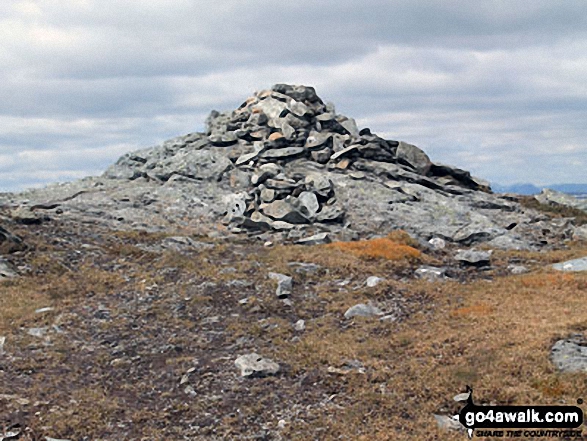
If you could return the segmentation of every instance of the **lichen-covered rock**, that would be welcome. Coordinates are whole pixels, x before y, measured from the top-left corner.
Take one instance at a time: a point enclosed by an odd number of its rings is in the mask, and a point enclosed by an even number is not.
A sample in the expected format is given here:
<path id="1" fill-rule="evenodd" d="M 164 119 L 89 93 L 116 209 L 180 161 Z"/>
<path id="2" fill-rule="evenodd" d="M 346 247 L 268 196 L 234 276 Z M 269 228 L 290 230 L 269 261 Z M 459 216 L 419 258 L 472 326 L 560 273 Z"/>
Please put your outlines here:
<path id="1" fill-rule="evenodd" d="M 274 375 L 278 373 L 280 369 L 279 365 L 273 361 L 262 357 L 255 353 L 251 353 L 238 357 L 235 361 L 235 365 L 240 371 L 241 376 L 250 378 L 263 377 L 270 375 Z"/>
<path id="2" fill-rule="evenodd" d="M 587 340 L 581 335 L 576 335 L 569 338 L 560 340 L 559 340 L 554 344 L 551 350 L 551 359 L 556 368 L 560 371 L 565 372 L 587 372 Z"/>

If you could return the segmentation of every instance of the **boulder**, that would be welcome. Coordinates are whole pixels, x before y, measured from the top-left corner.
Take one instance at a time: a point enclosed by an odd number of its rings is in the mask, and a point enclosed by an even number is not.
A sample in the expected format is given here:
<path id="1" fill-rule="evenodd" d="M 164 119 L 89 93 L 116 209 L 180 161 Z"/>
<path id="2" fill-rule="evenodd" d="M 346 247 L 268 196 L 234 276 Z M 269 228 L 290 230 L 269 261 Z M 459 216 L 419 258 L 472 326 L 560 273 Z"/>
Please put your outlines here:
<path id="1" fill-rule="evenodd" d="M 481 267 L 482 266 L 488 266 L 490 263 L 491 251 L 477 251 L 472 249 L 470 250 L 458 250 L 455 256 L 455 259 L 465 265 Z"/>
<path id="2" fill-rule="evenodd" d="M 281 299 L 285 299 L 291 295 L 293 286 L 293 281 L 292 277 L 283 274 L 271 272 L 270 271 L 269 276 L 272 280 L 276 280 L 278 284 L 276 291 L 276 296 Z"/>
<path id="3" fill-rule="evenodd" d="M 587 257 L 583 257 L 581 258 L 575 259 L 559 263 L 552 265 L 555 270 L 567 272 L 572 272 L 587 271 Z"/>
<path id="4" fill-rule="evenodd" d="M 561 192 L 545 188 L 541 192 L 540 194 L 535 196 L 535 199 L 539 202 L 544 204 L 555 205 L 560 205 L 587 211 L 587 198 L 586 200 L 575 198 L 574 196 Z"/>
<path id="5" fill-rule="evenodd" d="M 301 213 L 308 218 L 312 219 L 316 215 L 320 208 L 318 200 L 316 196 L 313 192 L 307 191 L 303 191 L 297 198 L 297 206 Z"/>
<path id="6" fill-rule="evenodd" d="M 573 240 L 582 241 L 587 241 L 587 225 L 582 225 L 584 226 L 575 227 L 573 233 Z"/>
<path id="7" fill-rule="evenodd" d="M 377 307 L 373 305 L 360 303 L 355 305 L 351 307 L 344 313 L 344 317 L 348 319 L 356 317 L 369 317 L 380 316 L 384 314 L 382 310 Z"/>
<path id="8" fill-rule="evenodd" d="M 430 170 L 432 163 L 429 157 L 420 149 L 414 145 L 403 142 L 399 142 L 396 152 L 396 158 L 400 163 L 409 165 L 423 175 L 427 175 Z"/>
<path id="9" fill-rule="evenodd" d="M 415 272 L 416 277 L 430 281 L 444 280 L 446 277 L 446 268 L 442 268 L 431 266 L 420 266 Z"/>
<path id="10" fill-rule="evenodd" d="M 18 276 L 18 273 L 15 267 L 9 262 L 1 258 L 0 259 L 0 281 L 4 279 L 6 279 L 13 278 Z"/>
<path id="11" fill-rule="evenodd" d="M 250 353 L 238 357 L 235 361 L 235 365 L 240 371 L 241 377 L 254 378 L 264 377 L 270 375 L 274 375 L 278 373 L 280 369 L 279 364 L 269 359 L 264 358 L 256 353 Z"/>
<path id="12" fill-rule="evenodd" d="M 583 335 L 577 334 L 566 339 L 558 340 L 553 346 L 551 350 L 551 359 L 556 368 L 562 372 L 568 373 L 587 372 L 587 341 Z"/>
<path id="13" fill-rule="evenodd" d="M 277 200 L 264 206 L 262 210 L 265 215 L 275 220 L 282 221 L 293 224 L 305 224 L 310 223 L 309 219 L 288 202 L 284 200 Z"/>

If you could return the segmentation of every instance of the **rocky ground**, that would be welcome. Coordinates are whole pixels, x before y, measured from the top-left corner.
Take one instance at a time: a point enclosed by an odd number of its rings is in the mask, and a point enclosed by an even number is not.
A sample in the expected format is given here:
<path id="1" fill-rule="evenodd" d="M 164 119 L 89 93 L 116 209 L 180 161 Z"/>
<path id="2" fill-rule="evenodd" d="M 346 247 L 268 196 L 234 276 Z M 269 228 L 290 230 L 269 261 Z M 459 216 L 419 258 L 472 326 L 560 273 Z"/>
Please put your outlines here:
<path id="1" fill-rule="evenodd" d="M 587 329 L 583 297 L 587 290 L 586 272 L 556 272 L 548 264 L 587 254 L 587 248 L 579 243 L 565 250 L 542 253 L 522 251 L 494 252 L 483 266 L 454 261 L 457 250 L 450 245 L 442 249 L 422 248 L 403 234 L 368 242 L 359 251 L 336 244 L 308 246 L 291 245 L 266 247 L 249 240 L 226 240 L 190 235 L 188 231 L 163 233 L 118 232 L 94 226 L 49 220 L 37 225 L 8 224 L 28 248 L 8 254 L 6 259 L 20 275 L 1 281 L 2 309 L 0 316 L 0 421 L 7 433 L 20 431 L 20 439 L 407 439 L 463 439 L 438 427 L 434 415 L 448 415 L 460 409 L 451 397 L 473 383 L 478 399 L 497 402 L 572 403 L 584 394 L 584 373 L 560 374 L 550 358 L 550 348 L 555 342 Z M 259 354 L 247 365 L 238 365 L 237 360 L 246 354 Z M 421 272 L 432 266 L 443 270 Z"/>
<path id="2" fill-rule="evenodd" d="M 0 197 L 0 439 L 43 440 L 144 440 L 219 439 L 314 440 L 463 439 L 464 435 L 448 418 L 463 407 L 452 398 L 472 384 L 477 404 L 574 404 L 585 395 L 587 313 L 583 305 L 587 286 L 587 214 L 556 194 L 544 193 L 539 199 L 492 194 L 486 184 L 462 170 L 432 163 L 418 147 L 377 137 L 323 103 L 311 88 L 280 85 L 254 95 L 235 111 L 210 114 L 207 133 L 189 135 L 123 157 L 101 177 Z"/>

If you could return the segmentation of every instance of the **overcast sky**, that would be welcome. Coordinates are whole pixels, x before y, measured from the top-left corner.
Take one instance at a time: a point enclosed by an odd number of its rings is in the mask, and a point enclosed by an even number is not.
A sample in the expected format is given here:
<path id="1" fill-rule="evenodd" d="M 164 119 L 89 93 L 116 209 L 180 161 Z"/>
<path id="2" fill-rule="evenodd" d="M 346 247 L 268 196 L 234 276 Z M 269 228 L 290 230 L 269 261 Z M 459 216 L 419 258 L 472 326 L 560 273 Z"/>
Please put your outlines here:
<path id="1" fill-rule="evenodd" d="M 368 127 L 382 136 L 419 145 L 435 161 L 459 166 L 495 183 L 587 183 L 587 3 L 583 0 L 541 1 L 392 0 L 284 1 L 251 0 L 0 0 L 0 191 L 11 191 L 100 173 L 123 153 L 156 144 L 171 137 L 200 130 L 210 109 L 232 110 L 254 92 L 280 82 L 313 85 L 324 100 L 334 102 L 338 112 L 357 119 L 360 126 Z"/>

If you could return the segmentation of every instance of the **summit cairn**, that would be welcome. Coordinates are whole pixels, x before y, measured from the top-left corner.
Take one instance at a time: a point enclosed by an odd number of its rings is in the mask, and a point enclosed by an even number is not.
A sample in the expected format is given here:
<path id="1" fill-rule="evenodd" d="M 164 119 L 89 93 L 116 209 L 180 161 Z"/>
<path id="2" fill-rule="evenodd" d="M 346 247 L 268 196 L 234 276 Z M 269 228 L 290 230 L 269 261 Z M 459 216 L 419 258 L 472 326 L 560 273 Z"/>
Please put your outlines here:
<path id="1" fill-rule="evenodd" d="M 337 113 L 333 104 L 324 102 L 310 86 L 276 84 L 249 97 L 235 110 L 223 112 L 212 111 L 206 120 L 206 131 L 177 137 L 156 146 L 124 155 L 101 176 L 26 193 L 29 208 L 54 207 L 64 216 L 73 215 L 86 221 L 104 223 L 113 228 L 164 229 L 170 226 L 205 229 L 223 223 L 229 233 L 244 233 L 268 241 L 291 241 L 303 243 L 323 243 L 332 240 L 349 240 L 402 228 L 423 242 L 435 238 L 466 247 L 486 242 L 493 248 L 516 249 L 534 249 L 572 233 L 572 225 L 554 225 L 534 211 L 523 207 L 513 198 L 492 193 L 488 183 L 461 169 L 432 162 L 425 152 L 410 143 L 382 138 L 366 128 L 359 128 L 354 119 Z"/>

